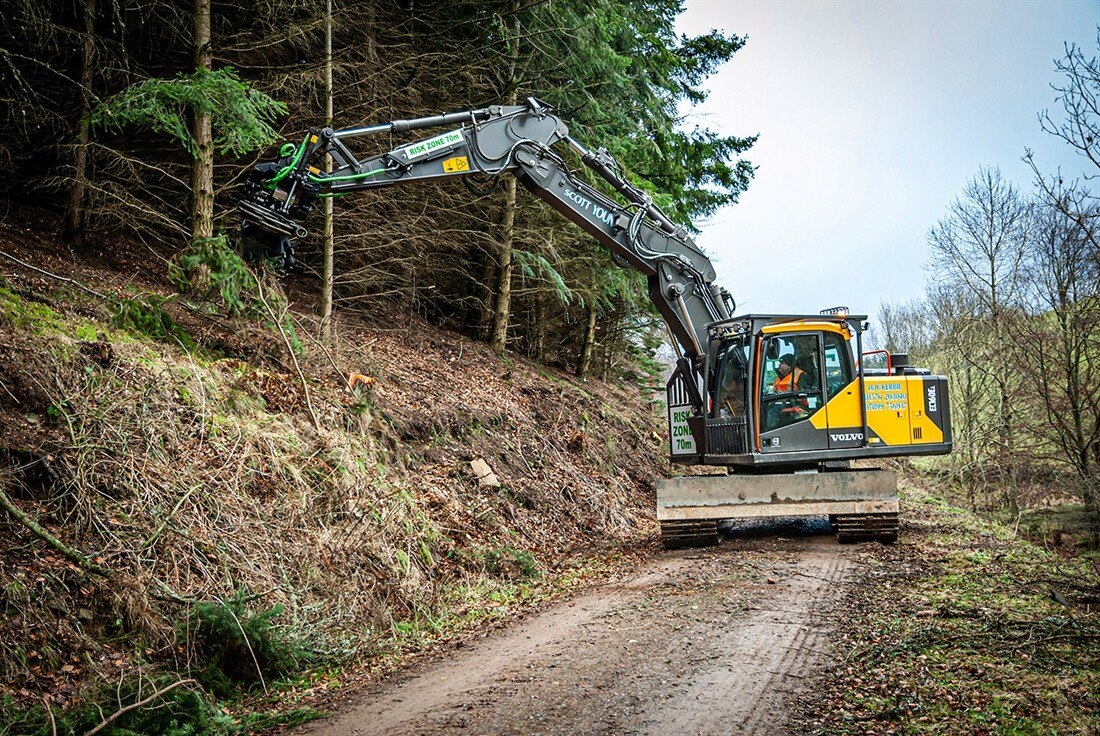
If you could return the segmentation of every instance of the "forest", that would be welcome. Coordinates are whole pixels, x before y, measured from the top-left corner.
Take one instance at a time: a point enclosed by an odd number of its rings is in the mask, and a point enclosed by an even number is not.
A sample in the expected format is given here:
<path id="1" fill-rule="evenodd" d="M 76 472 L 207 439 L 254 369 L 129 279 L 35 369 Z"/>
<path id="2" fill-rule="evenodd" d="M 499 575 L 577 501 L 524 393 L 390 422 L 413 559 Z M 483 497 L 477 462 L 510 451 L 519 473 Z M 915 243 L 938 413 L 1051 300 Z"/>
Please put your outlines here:
<path id="1" fill-rule="evenodd" d="M 681 106 L 704 98 L 704 79 L 741 48 L 744 39 L 719 32 L 682 38 L 673 31 L 680 1 L 443 1 L 131 2 L 18 0 L 0 18 L 0 150 L 4 159 L 0 308 L 0 495 L 5 533 L 0 579 L 0 733 L 242 733 L 317 716 L 295 700 L 327 686 L 330 667 L 376 666 L 515 613 L 609 568 L 653 529 L 648 495 L 664 465 L 653 407 L 637 386 L 652 386 L 663 368 L 652 356 L 664 333 L 641 278 L 511 180 L 398 188 L 327 201 L 290 274 L 245 264 L 235 250 L 236 205 L 246 173 L 313 129 L 355 127 L 539 98 L 569 122 L 571 134 L 592 148 L 606 147 L 666 212 L 685 225 L 735 200 L 752 179 L 751 138 L 680 126 Z M 406 141 L 379 135 L 384 151 Z"/>
<path id="2" fill-rule="evenodd" d="M 742 39 L 715 31 L 697 38 L 677 38 L 673 26 L 680 2 L 287 2 L 222 5 L 207 3 L 19 3 L 5 18 L 4 103 L 9 124 L 0 143 L 8 157 L 10 194 L 65 208 L 67 241 L 76 248 L 90 234 L 124 230 L 149 238 L 171 238 L 200 249 L 236 227 L 233 194 L 259 156 L 272 157 L 274 143 L 299 141 L 307 128 L 344 128 L 521 101 L 531 96 L 548 102 L 590 148 L 606 147 L 676 220 L 686 225 L 736 200 L 752 178 L 752 164 L 740 156 L 753 141 L 680 126 L 680 105 L 703 99 L 702 81 L 741 47 Z M 514 186 L 490 181 L 477 188 L 448 185 L 359 196 L 333 203 L 324 237 L 303 243 L 303 265 L 326 275 L 326 308 L 363 308 L 379 298 L 488 342 L 499 355 L 507 349 L 586 374 L 606 375 L 624 359 L 638 359 L 657 334 L 640 279 L 614 266 L 595 243 Z"/>
<path id="3" fill-rule="evenodd" d="M 0 15 L 0 201 L 0 609 L 0 733 L 255 733 L 319 716 L 310 706 L 349 667 L 382 672 L 410 654 L 507 619 L 632 562 L 654 540 L 653 484 L 671 472 L 664 452 L 660 347 L 668 336 L 639 275 L 508 177 L 392 188 L 321 201 L 290 273 L 242 260 L 234 240 L 240 192 L 249 171 L 315 129 L 366 126 L 537 98 L 551 105 L 585 146 L 606 148 L 666 213 L 690 230 L 751 187 L 756 130 L 730 137 L 686 123 L 685 109 L 706 99 L 706 80 L 748 42 L 734 33 L 676 34 L 681 0 L 13 0 Z M 1073 572 L 1049 578 L 1044 559 L 1028 569 L 1085 613 L 1072 630 L 1096 642 L 1094 555 L 1100 543 L 1100 252 L 1090 180 L 1068 180 L 1031 158 L 1034 180 L 1024 189 L 993 166 L 981 169 L 928 231 L 928 292 L 922 301 L 882 305 L 873 325 L 880 346 L 949 377 L 954 452 L 896 466 L 947 499 L 1075 559 Z M 1100 64 L 1086 49 L 1068 48 L 1041 128 L 1100 168 Z M 918 497 L 906 532 L 934 540 L 934 569 L 962 560 L 975 580 L 992 552 L 959 553 L 937 530 L 1002 550 L 1013 542 L 942 513 L 940 498 Z M 1041 675 L 1053 694 L 1070 678 L 1080 700 L 1049 698 L 1091 728 L 1095 645 L 1073 641 Z M 905 606 L 982 625 L 999 619 L 965 598 L 912 593 Z M 1063 622 L 1029 597 L 1025 624 L 1064 644 Z M 868 629 L 846 633 L 886 671 L 900 656 Z M 881 724 L 858 707 L 888 713 L 893 706 L 861 701 L 843 733 L 873 733 Z M 909 586 L 918 576 L 890 554 L 870 551 L 898 576 L 874 584 Z M 409 140 L 384 134 L 375 145 L 386 151 Z M 864 599 L 860 614 L 892 613 Z M 945 641 L 970 644 L 953 628 Z"/>

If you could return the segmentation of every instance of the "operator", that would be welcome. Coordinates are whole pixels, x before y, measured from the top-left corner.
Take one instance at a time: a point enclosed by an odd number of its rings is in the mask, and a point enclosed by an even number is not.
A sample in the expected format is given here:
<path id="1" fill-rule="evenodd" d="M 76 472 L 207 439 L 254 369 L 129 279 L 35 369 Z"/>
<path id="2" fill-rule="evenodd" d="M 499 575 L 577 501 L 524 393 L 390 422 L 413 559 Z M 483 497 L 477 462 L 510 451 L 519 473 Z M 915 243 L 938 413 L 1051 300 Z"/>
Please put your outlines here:
<path id="1" fill-rule="evenodd" d="M 806 399 L 794 397 L 780 400 L 771 404 L 768 412 L 766 424 L 767 429 L 772 429 L 801 420 L 809 416 Z M 776 369 L 777 375 L 772 386 L 772 393 L 777 394 L 792 393 L 800 390 L 800 382 L 808 382 L 808 378 L 803 370 L 797 367 L 794 354 L 789 353 L 782 355 Z"/>
<path id="2" fill-rule="evenodd" d="M 794 355 L 790 352 L 781 356 L 776 370 L 777 376 L 773 384 L 774 393 L 785 393 L 800 390 L 800 382 L 805 374 L 803 370 L 797 367 Z"/>

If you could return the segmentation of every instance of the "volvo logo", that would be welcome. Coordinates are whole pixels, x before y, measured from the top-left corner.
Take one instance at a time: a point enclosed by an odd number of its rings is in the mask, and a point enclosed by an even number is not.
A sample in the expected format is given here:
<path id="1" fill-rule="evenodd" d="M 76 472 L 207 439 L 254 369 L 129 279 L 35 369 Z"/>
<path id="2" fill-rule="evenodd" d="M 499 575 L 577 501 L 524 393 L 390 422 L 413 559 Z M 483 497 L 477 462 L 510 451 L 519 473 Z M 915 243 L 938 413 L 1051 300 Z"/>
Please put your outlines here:
<path id="1" fill-rule="evenodd" d="M 829 435 L 833 442 L 845 442 L 862 441 L 864 437 L 862 433 L 837 433 Z"/>

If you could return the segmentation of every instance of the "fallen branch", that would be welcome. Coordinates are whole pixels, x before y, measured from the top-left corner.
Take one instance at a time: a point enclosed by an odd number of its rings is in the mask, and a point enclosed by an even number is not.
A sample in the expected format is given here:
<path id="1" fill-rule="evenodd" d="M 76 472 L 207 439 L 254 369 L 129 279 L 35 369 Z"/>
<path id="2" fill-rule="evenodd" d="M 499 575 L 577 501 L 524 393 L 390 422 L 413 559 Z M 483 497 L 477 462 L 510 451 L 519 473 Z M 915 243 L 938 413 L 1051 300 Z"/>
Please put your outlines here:
<path id="1" fill-rule="evenodd" d="M 171 684 L 155 692 L 145 699 L 122 708 L 106 718 L 98 725 L 85 733 L 85 736 L 92 736 L 106 727 L 123 715 L 130 711 L 143 706 L 162 696 L 172 690 L 181 685 L 190 683 L 195 684 L 199 683 L 193 679 L 184 679 Z"/>
<path id="2" fill-rule="evenodd" d="M 48 697 L 44 695 L 42 697 L 46 707 L 46 711 L 49 717 L 51 729 L 51 736 L 57 736 L 57 730 L 56 721 L 52 710 L 52 706 Z"/>
<path id="3" fill-rule="evenodd" d="M 10 260 L 23 267 L 59 281 L 70 284 L 98 298 L 106 300 L 107 296 L 88 287 L 73 279 L 57 275 L 27 263 L 1 250 L 0 255 Z"/>
<path id="4" fill-rule="evenodd" d="M 2 488 L 0 488 L 0 506 L 19 522 L 28 528 L 36 535 L 66 557 L 88 571 L 107 577 L 113 574 L 111 570 L 96 563 L 82 553 L 68 546 L 27 515 L 13 503 Z"/>

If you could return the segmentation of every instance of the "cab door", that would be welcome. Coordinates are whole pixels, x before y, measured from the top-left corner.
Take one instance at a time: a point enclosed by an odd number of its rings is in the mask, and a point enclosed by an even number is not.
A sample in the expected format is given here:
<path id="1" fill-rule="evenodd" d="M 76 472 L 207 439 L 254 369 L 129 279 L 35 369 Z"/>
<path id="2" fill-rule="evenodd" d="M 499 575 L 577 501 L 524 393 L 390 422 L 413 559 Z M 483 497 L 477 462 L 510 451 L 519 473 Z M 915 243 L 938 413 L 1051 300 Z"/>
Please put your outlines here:
<path id="1" fill-rule="evenodd" d="M 759 427 L 760 447 L 762 452 L 794 452 L 827 449 L 828 442 L 823 376 L 821 333 L 817 332 L 802 332 L 764 335 L 759 372 L 757 427 Z"/>
<path id="2" fill-rule="evenodd" d="M 848 341 L 839 333 L 824 332 L 823 337 L 824 388 L 828 410 L 825 422 L 820 425 L 828 428 L 828 447 L 832 449 L 861 447 L 864 443 L 861 407 L 860 385 L 857 380 Z"/>

